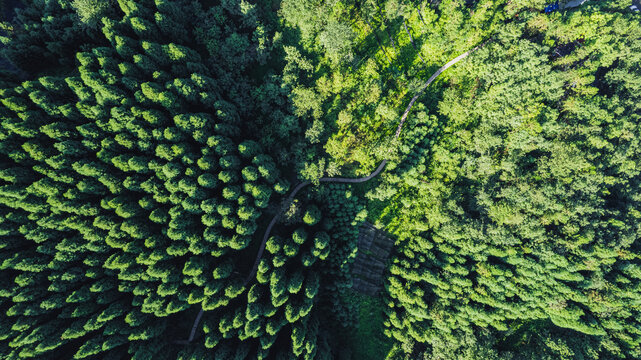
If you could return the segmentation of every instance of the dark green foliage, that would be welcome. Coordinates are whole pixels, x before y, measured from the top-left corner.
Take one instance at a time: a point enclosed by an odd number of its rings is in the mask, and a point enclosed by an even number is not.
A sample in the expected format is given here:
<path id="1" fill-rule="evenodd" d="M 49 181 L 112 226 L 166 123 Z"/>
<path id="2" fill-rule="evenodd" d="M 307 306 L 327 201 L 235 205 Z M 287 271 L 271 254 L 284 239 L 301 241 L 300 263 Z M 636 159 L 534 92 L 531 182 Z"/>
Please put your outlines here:
<path id="1" fill-rule="evenodd" d="M 242 269 L 234 259 L 255 256 L 246 249 L 259 227 L 256 222 L 271 199 L 273 183 L 279 183 L 281 193 L 287 189 L 275 162 L 265 152 L 255 129 L 261 125 L 251 120 L 263 104 L 253 101 L 246 90 L 253 85 L 242 69 L 250 65 L 256 44 L 249 36 L 257 23 L 243 24 L 232 3 L 205 11 L 195 2 L 172 3 L 161 1 L 123 1 L 104 3 L 105 12 L 86 1 L 37 1 L 24 9 L 7 41 L 4 55 L 27 71 L 58 74 L 57 60 L 68 75 L 37 76 L 20 84 L 4 85 L 1 94 L 0 154 L 5 160 L 0 166 L 0 223 L 2 227 L 2 295 L 0 305 L 6 324 L 0 342 L 2 358 L 162 358 L 178 352 L 172 342 L 188 333 L 184 314 L 171 321 L 181 323 L 180 329 L 167 328 L 168 318 L 200 304 L 207 310 L 218 309 L 243 296 Z M 310 312 L 312 298 L 289 311 L 292 319 Z M 258 322 L 245 325 L 249 336 L 260 335 Z M 302 275 L 289 285 L 292 291 L 302 291 Z M 240 359 L 249 356 L 249 346 L 235 355 Z M 233 317 L 233 328 L 240 328 L 244 319 Z M 87 31 L 77 21 L 89 22 Z M 104 24 L 100 33 L 95 31 L 99 22 Z M 206 50 L 213 42 L 221 44 Z"/>
<path id="2" fill-rule="evenodd" d="M 90 37 L 76 20 L 76 14 L 69 1 L 59 0 L 36 0 L 30 2 L 29 6 L 17 10 L 15 22 L 3 27 L 4 36 L 0 39 L 5 45 L 2 51 L 5 58 L 18 68 L 25 71 L 36 73 L 47 67 L 58 66 L 69 67 L 73 66 L 75 55 L 81 45 L 88 44 L 100 44 L 103 40 Z"/>

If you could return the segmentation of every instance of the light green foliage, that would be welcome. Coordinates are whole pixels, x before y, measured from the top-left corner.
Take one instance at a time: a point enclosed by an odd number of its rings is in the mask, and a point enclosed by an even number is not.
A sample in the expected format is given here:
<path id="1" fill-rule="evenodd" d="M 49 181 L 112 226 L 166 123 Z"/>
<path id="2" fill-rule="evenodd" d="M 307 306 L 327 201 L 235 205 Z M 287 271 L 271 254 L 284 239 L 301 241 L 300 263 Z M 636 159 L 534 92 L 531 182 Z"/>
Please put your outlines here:
<path id="1" fill-rule="evenodd" d="M 321 217 L 321 213 L 318 207 L 314 206 L 311 206 L 306 209 L 304 216 L 303 214 L 303 222 L 308 225 L 312 226 L 316 224 L 320 221 Z"/>
<path id="2" fill-rule="evenodd" d="M 551 337 L 538 340 L 538 350 L 516 347 L 509 349 L 517 358 L 639 357 L 641 338 L 633 334 L 636 323 L 637 279 L 626 275 L 618 269 L 636 263 L 635 242 L 639 230 L 633 225 L 638 217 L 637 168 L 623 165 L 635 162 L 639 127 L 634 93 L 628 85 L 640 76 L 628 63 L 626 49 L 638 49 L 639 43 L 622 35 L 628 23 L 624 15 L 574 12 L 563 17 L 559 14 L 530 14 L 520 23 L 512 23 L 463 63 L 455 85 L 444 91 L 441 101 L 433 109 L 436 118 L 419 115 L 415 126 L 407 128 L 406 159 L 384 181 L 389 184 L 371 193 L 372 198 L 391 199 L 383 212 L 403 240 L 390 270 L 389 289 L 393 302 L 388 314 L 387 334 L 405 345 L 396 346 L 408 354 L 421 343 L 432 344 L 430 358 L 474 358 L 478 353 L 490 357 L 512 356 L 507 352 L 499 355 L 493 348 L 501 340 L 492 338 L 483 344 L 473 343 L 481 328 L 494 334 L 509 334 L 518 325 L 524 339 L 534 339 L 537 332 L 548 331 Z M 576 334 L 582 341 L 567 341 L 562 332 Z M 628 136 L 622 138 L 616 129 L 626 128 Z M 430 139 L 429 125 L 438 127 Z M 585 24 L 579 33 L 572 30 L 579 24 Z M 606 315 L 602 312 L 604 306 L 614 310 Z"/>
<path id="3" fill-rule="evenodd" d="M 80 21 L 90 27 L 98 27 L 101 23 L 101 18 L 115 5 L 109 0 L 73 0 L 72 5 L 78 16 Z"/>
<path id="4" fill-rule="evenodd" d="M 355 35 L 352 29 L 349 25 L 333 20 L 326 25 L 326 27 L 319 36 L 319 42 L 325 49 L 329 58 L 333 61 L 339 61 L 350 60 L 353 56 L 352 51 Z"/>

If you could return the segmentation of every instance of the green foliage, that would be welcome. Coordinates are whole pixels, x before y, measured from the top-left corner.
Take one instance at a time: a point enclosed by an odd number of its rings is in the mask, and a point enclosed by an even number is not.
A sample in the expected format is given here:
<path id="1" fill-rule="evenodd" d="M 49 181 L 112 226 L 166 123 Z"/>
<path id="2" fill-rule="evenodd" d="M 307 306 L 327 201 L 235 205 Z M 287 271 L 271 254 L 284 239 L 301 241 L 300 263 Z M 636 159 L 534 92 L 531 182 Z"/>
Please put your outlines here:
<path id="1" fill-rule="evenodd" d="M 431 108 L 432 115 L 418 113 L 415 125 L 407 127 L 401 146 L 402 161 L 370 197 L 389 201 L 381 213 L 402 241 L 391 266 L 387 288 L 390 296 L 386 334 L 395 339 L 399 356 L 415 357 L 418 350 L 428 345 L 427 358 L 626 358 L 639 356 L 641 339 L 636 333 L 636 279 L 618 270 L 636 262 L 635 241 L 639 233 L 634 224 L 638 216 L 636 187 L 638 172 L 627 165 L 636 157 L 637 119 L 634 93 L 628 85 L 640 76 L 627 62 L 627 49 L 638 49 L 639 43 L 622 35 L 631 24 L 623 13 L 576 12 L 563 15 L 526 14 L 521 20 L 505 25 L 493 40 L 470 56 L 452 82 L 458 84 L 445 90 L 437 106 Z M 500 334 L 509 334 L 522 323 L 522 344 L 537 340 L 539 348 L 516 347 L 505 349 Z M 628 128 L 628 137 L 621 138 L 615 129 Z M 549 337 L 536 338 L 536 333 L 549 333 Z M 573 31 L 578 24 L 589 24 L 578 31 Z M 616 74 L 626 74 L 624 83 Z M 605 315 L 604 306 L 613 310 Z"/>
<path id="2" fill-rule="evenodd" d="M 259 100 L 262 86 L 276 86 L 278 79 L 249 78 L 242 68 L 252 65 L 258 39 L 250 36 L 259 24 L 255 14 L 244 12 L 254 20 L 245 22 L 230 3 L 205 9 L 195 2 L 137 1 L 100 2 L 78 1 L 36 1 L 25 7 L 8 40 L 4 55 L 30 72 L 43 74 L 19 83 L 3 82 L 0 92 L 0 154 L 8 160 L 0 166 L 0 223 L 2 230 L 2 276 L 0 309 L 7 325 L 0 341 L 2 358 L 169 358 L 178 351 L 172 342 L 181 335 L 165 326 L 169 315 L 176 318 L 186 336 L 189 305 L 229 312 L 221 337 L 242 330 L 238 337 L 258 340 L 264 330 L 261 321 L 244 323 L 238 303 L 229 308 L 230 300 L 243 298 L 245 271 L 235 259 L 256 256 L 248 247 L 258 229 L 257 219 L 270 202 L 275 182 L 281 194 L 288 188 L 277 163 L 266 153 L 260 137 L 269 122 L 252 120 L 272 106 L 282 115 L 288 111 L 269 98 Z M 314 297 L 290 310 L 292 319 L 306 317 Z M 295 282 L 278 282 L 295 293 L 304 288 L 302 273 Z M 238 359 L 254 356 L 251 343 L 234 354 Z M 202 51 L 214 42 L 218 44 L 210 55 Z M 51 59 L 60 54 L 64 71 Z M 273 311 L 266 306 L 252 317 Z M 220 344 L 220 355 L 228 344 Z M 273 303 L 268 298 L 261 306 Z"/>
<path id="3" fill-rule="evenodd" d="M 586 3 L 581 8 L 543 14 L 544 1 L 326 1 L 286 0 L 279 2 L 165 0 L 33 0 L 16 11 L 16 17 L 0 26 L 4 64 L 0 86 L 0 350 L 1 358 L 202 359 L 327 359 L 334 358 L 445 359 L 592 359 L 641 357 L 639 298 L 639 143 L 641 32 L 637 16 L 621 1 Z M 369 218 L 397 236 L 382 298 L 345 297 L 352 283 L 351 264 L 357 250 L 359 226 L 366 216 L 362 194 L 369 198 Z M 391 137 L 406 106 L 435 69 L 470 49 L 470 56 L 445 72 L 415 102 L 397 140 Z M 366 175 L 384 159 L 388 160 L 385 172 L 375 180 L 354 186 L 321 182 L 322 177 Z M 300 180 L 313 182 L 290 204 L 281 202 Z M 173 342 L 188 335 L 195 324 L 195 336 L 187 346 Z M 261 241 L 269 224 L 272 232 L 263 247 Z M 281 210 L 281 221 L 269 222 Z"/>
<path id="4" fill-rule="evenodd" d="M 392 340 L 383 335 L 383 322 L 385 318 L 385 305 L 382 299 L 378 298 L 373 298 L 350 291 L 341 295 L 349 302 L 354 304 L 358 315 L 358 326 L 343 330 L 335 335 L 339 338 L 335 340 L 344 347 L 352 350 L 352 358 L 356 360 L 364 359 L 385 359 L 390 351 Z"/>
<path id="5" fill-rule="evenodd" d="M 334 61 L 348 60 L 353 56 L 352 51 L 353 43 L 355 39 L 355 35 L 352 29 L 349 25 L 338 22 L 334 20 L 329 22 L 326 27 L 319 36 L 319 43 L 324 47 L 327 52 L 328 57 Z"/>
<path id="6" fill-rule="evenodd" d="M 319 208 L 315 206 L 311 206 L 306 209 L 306 210 L 303 216 L 303 222 L 308 225 L 311 226 L 316 225 L 321 219 L 321 212 Z"/>
<path id="7" fill-rule="evenodd" d="M 3 57 L 10 61 L 13 66 L 30 73 L 38 73 L 43 69 L 49 67 L 72 67 L 75 59 L 75 54 L 82 45 L 95 46 L 100 42 L 85 32 L 77 22 L 77 16 L 69 1 L 63 0 L 36 0 L 30 2 L 29 6 L 17 9 L 14 22 L 5 24 L 2 28 L 3 36 L 0 38 L 5 46 L 2 50 Z"/>
<path id="8" fill-rule="evenodd" d="M 114 6 L 110 1 L 90 0 L 73 0 L 72 5 L 78 16 L 80 21 L 88 26 L 93 27 L 97 27 L 101 22 L 101 18 L 109 12 L 110 8 Z"/>

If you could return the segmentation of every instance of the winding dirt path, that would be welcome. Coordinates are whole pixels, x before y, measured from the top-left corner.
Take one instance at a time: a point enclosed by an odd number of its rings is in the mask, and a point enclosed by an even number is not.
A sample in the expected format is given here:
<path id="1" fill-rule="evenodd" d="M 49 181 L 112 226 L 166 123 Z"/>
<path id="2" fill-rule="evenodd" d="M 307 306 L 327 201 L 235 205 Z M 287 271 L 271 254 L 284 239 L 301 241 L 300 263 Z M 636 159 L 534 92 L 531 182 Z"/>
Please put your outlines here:
<path id="1" fill-rule="evenodd" d="M 462 54 L 455 58 L 450 61 L 440 68 L 429 78 L 427 82 L 423 84 L 415 96 L 411 100 L 406 109 L 401 117 L 401 119 L 396 131 L 394 138 L 396 140 L 400 135 L 403 125 L 406 120 L 410 110 L 415 102 L 422 94 L 425 90 L 439 75 L 450 67 L 469 55 L 469 54 L 477 49 L 483 45 L 480 45 L 475 48 Z"/>
<path id="2" fill-rule="evenodd" d="M 269 238 L 272 229 L 281 215 L 285 212 L 299 191 L 312 183 L 306 180 L 305 182 L 299 183 L 290 194 L 281 207 L 279 211 L 273 218 L 269 224 L 264 234 L 261 245 L 252 269 L 250 273 L 244 281 L 244 285 L 246 285 L 254 278 L 265 248 L 266 243 Z M 388 160 L 383 160 L 379 165 L 376 170 L 367 176 L 360 178 L 346 178 L 336 177 L 330 178 L 326 177 L 319 179 L 319 182 L 350 183 L 360 183 L 368 181 L 379 174 L 384 168 Z"/>
<path id="3" fill-rule="evenodd" d="M 298 184 L 282 204 L 280 209 L 270 222 L 263 236 L 261 244 L 251 271 L 245 279 L 243 284 L 244 288 L 255 276 L 267 242 L 274 226 L 282 214 L 289 206 L 299 191 L 312 183 L 308 181 L 305 181 Z M 395 133 L 394 140 L 397 140 L 400 135 L 403 125 L 411 109 L 416 101 L 429 85 L 443 72 L 453 65 L 460 61 L 485 44 L 484 43 L 460 55 L 450 61 L 440 68 L 424 83 L 416 94 L 411 100 L 401 117 L 399 124 Z M 370 180 L 382 172 L 388 161 L 385 158 L 372 173 L 364 177 L 358 178 L 326 177 L 319 179 L 319 182 L 350 183 L 362 183 Z M 188 339 L 184 340 L 175 341 L 174 344 L 189 344 L 194 338 L 199 323 L 205 311 L 201 307 L 190 332 Z"/>

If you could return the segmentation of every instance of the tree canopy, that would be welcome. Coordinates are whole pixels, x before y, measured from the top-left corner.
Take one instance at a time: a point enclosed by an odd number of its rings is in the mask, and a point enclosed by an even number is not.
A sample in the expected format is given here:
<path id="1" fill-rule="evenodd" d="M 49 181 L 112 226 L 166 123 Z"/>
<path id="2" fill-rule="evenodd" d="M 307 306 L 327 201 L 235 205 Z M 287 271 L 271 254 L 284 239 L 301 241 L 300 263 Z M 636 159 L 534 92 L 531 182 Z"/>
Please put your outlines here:
<path id="1" fill-rule="evenodd" d="M 32 0 L 17 4 L 1 1 L 0 56 L 0 357 L 10 359 L 528 359 L 641 359 L 640 163 L 641 155 L 641 23 L 626 1 L 587 2 L 575 8 L 562 1 L 558 10 L 547 11 L 545 1 L 284 0 L 280 2 L 185 0 Z M 363 243 L 364 231 L 384 231 L 394 244 L 391 253 Z M 377 298 L 355 292 L 365 281 L 363 266 L 383 274 L 384 284 L 367 284 Z"/>

